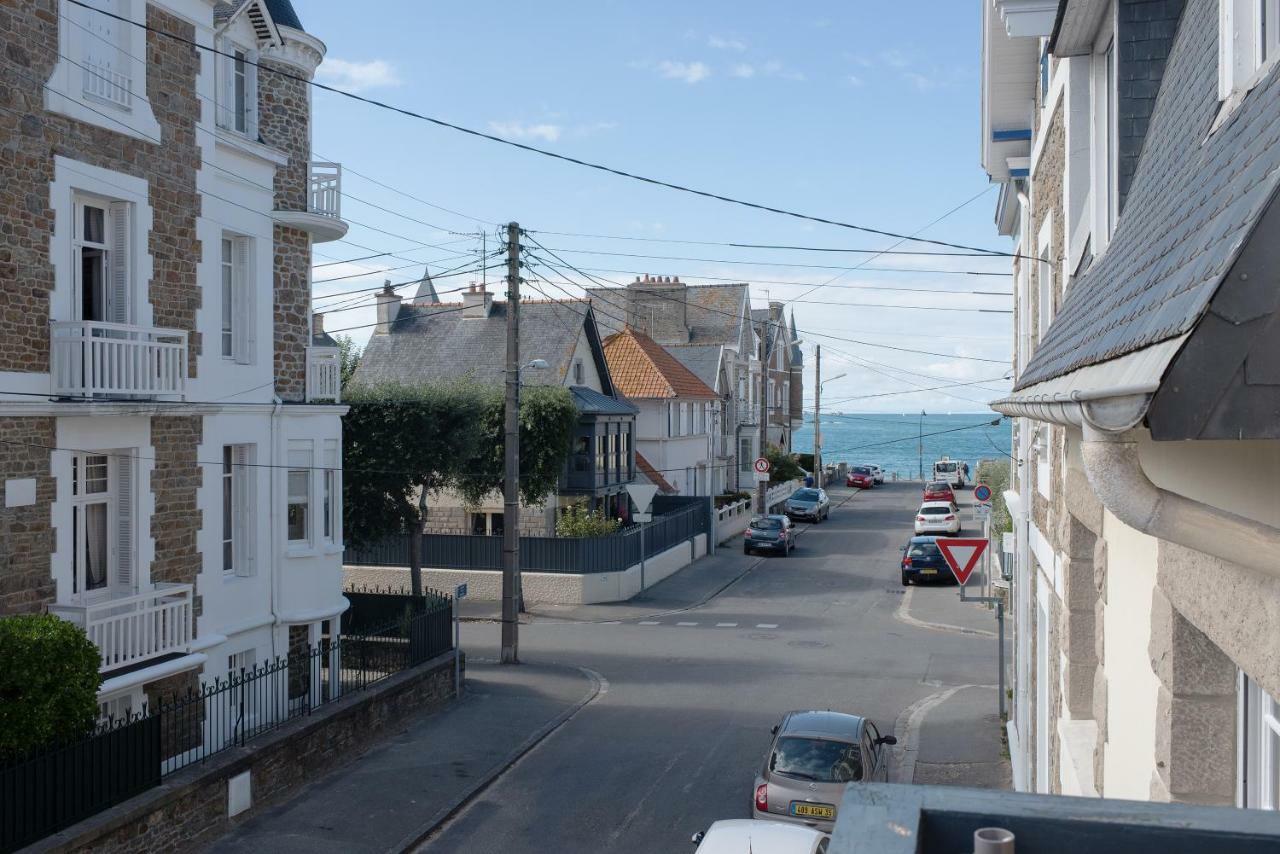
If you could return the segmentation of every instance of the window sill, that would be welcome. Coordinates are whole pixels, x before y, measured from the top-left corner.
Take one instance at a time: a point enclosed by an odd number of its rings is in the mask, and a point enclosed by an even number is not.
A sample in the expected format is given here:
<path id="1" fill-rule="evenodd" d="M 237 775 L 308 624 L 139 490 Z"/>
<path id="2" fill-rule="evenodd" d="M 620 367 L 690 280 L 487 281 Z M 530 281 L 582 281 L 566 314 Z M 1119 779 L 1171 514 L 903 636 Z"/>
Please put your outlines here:
<path id="1" fill-rule="evenodd" d="M 326 543 L 321 549 L 321 553 L 326 556 L 330 556 L 344 553 L 346 547 L 342 544 L 336 543 Z"/>
<path id="2" fill-rule="evenodd" d="M 286 166 L 290 160 L 287 155 L 272 147 L 256 141 L 235 131 L 218 126 L 215 131 L 217 145 L 280 166 Z"/>
<path id="3" fill-rule="evenodd" d="M 319 556 L 320 552 L 316 547 L 306 543 L 292 543 L 286 546 L 285 556 L 288 558 L 302 558 Z"/>
<path id="4" fill-rule="evenodd" d="M 1245 100 L 1249 93 L 1272 73 L 1280 62 L 1280 54 L 1264 63 L 1249 79 L 1244 85 L 1233 91 L 1227 99 L 1221 102 L 1219 110 L 1204 141 L 1206 143 L 1211 139 L 1218 129 L 1227 123 Z"/>

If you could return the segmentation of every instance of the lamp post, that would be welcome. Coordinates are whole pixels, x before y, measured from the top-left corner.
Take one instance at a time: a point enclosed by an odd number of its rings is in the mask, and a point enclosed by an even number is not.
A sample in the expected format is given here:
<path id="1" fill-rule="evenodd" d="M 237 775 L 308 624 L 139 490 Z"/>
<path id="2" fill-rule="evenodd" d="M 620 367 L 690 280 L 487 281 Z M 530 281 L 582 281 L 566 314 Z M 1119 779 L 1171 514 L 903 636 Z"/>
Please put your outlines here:
<path id="1" fill-rule="evenodd" d="M 814 483 L 817 488 L 822 488 L 824 484 L 824 469 L 821 458 L 821 426 L 820 421 L 822 388 L 827 383 L 843 377 L 848 373 L 842 373 L 823 381 L 821 377 L 821 350 L 820 345 L 816 347 L 815 372 L 816 381 L 815 386 L 814 439 Z"/>

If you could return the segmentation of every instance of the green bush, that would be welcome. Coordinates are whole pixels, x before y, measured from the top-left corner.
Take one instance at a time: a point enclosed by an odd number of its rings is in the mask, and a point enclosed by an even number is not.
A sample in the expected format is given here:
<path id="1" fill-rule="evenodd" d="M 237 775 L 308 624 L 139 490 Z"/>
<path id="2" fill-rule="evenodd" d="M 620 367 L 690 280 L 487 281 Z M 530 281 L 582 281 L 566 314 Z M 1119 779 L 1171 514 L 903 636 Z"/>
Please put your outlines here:
<path id="1" fill-rule="evenodd" d="M 771 465 L 769 483 L 774 485 L 799 479 L 805 476 L 805 472 L 796 461 L 794 457 L 786 453 L 776 445 L 769 445 L 765 454 Z"/>
<path id="2" fill-rule="evenodd" d="M 9 757 L 63 739 L 74 738 L 92 730 L 98 713 L 97 694 L 100 681 L 100 652 L 80 628 L 54 615 L 16 615 L 0 619 L 0 710 L 0 757 Z"/>
<path id="3" fill-rule="evenodd" d="M 1010 464 L 1008 458 L 998 460 L 984 460 L 979 463 L 977 470 L 977 482 L 984 483 L 991 488 L 993 495 L 990 528 L 993 535 L 1005 533 L 1012 530 L 1011 516 L 1005 503 L 1003 492 L 1009 488 Z"/>
<path id="4" fill-rule="evenodd" d="M 724 507 L 739 501 L 751 499 L 751 494 L 744 491 L 738 491 L 736 492 L 727 492 L 714 496 L 714 502 L 716 509 L 720 509 Z"/>
<path id="5" fill-rule="evenodd" d="M 575 503 L 566 508 L 556 521 L 556 534 L 560 537 L 585 537 L 606 536 L 617 532 L 621 527 L 621 520 L 606 517 L 602 510 L 588 511 L 584 503 Z"/>

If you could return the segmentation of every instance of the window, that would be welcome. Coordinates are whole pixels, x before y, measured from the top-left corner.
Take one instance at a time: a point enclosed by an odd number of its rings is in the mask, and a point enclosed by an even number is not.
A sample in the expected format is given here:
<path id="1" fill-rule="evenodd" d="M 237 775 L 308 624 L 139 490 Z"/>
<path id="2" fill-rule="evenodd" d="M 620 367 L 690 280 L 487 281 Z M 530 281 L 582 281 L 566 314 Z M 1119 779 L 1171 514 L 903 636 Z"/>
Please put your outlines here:
<path id="1" fill-rule="evenodd" d="M 1234 106 L 1256 83 L 1270 72 L 1280 54 L 1280 0 L 1220 0 L 1219 55 L 1219 100 L 1233 102 L 1228 106 Z"/>
<path id="2" fill-rule="evenodd" d="M 1280 704 L 1242 671 L 1238 678 L 1238 758 L 1237 805 L 1246 808 L 1274 810 L 1280 809 Z"/>
<path id="3" fill-rule="evenodd" d="M 504 514 L 500 512 L 495 513 L 477 512 L 472 514 L 471 533 L 475 536 L 501 536 L 503 532 L 503 522 Z"/>
<path id="4" fill-rule="evenodd" d="M 323 494 L 322 516 L 323 520 L 323 540 L 332 543 L 340 540 L 341 520 L 341 502 L 338 476 L 340 464 L 338 441 L 326 439 L 324 449 Z"/>
<path id="5" fill-rule="evenodd" d="M 615 433 L 608 434 L 608 459 L 607 464 L 611 473 L 615 476 L 609 480 L 618 480 L 617 475 L 620 469 L 618 452 L 619 444 L 619 436 Z"/>
<path id="6" fill-rule="evenodd" d="M 133 81 L 131 77 L 132 58 L 123 48 L 127 45 L 126 30 L 132 27 L 112 15 L 127 16 L 128 11 L 119 0 L 94 0 L 97 9 L 78 8 L 70 19 L 83 45 L 81 53 L 83 92 L 88 100 L 122 110 L 128 110 L 132 103 Z"/>
<path id="7" fill-rule="evenodd" d="M 218 99 L 217 126 L 257 139 L 257 88 L 256 69 L 257 53 L 225 39 L 218 42 L 217 66 Z"/>
<path id="8" fill-rule="evenodd" d="M 252 295 L 251 278 L 252 238 L 224 234 L 221 243 L 221 353 L 223 357 L 244 364 L 250 363 L 252 352 L 252 322 L 251 307 Z"/>
<path id="9" fill-rule="evenodd" d="M 228 673 L 238 676 L 243 672 L 248 672 L 253 670 L 256 664 L 256 650 L 252 649 L 248 649 L 241 652 L 229 655 L 227 661 L 227 667 Z"/>
<path id="10" fill-rule="evenodd" d="M 1051 211 L 1045 218 L 1040 229 L 1038 242 L 1037 279 L 1038 301 L 1038 344 L 1042 343 L 1053 319 L 1055 290 L 1053 286 L 1052 237 L 1053 216 Z"/>
<path id="11" fill-rule="evenodd" d="M 751 438 L 743 438 L 739 437 L 739 452 L 738 457 L 739 467 L 741 471 L 748 472 L 752 471 L 753 457 L 753 447 Z"/>
<path id="12" fill-rule="evenodd" d="M 73 315 L 76 320 L 98 322 L 129 323 L 131 316 L 131 291 L 129 253 L 129 230 L 131 211 L 129 203 L 84 196 L 76 199 L 74 207 L 73 239 L 75 289 Z"/>
<path id="13" fill-rule="evenodd" d="M 79 453 L 72 457 L 72 519 L 73 593 L 83 600 L 103 599 L 114 589 L 121 592 L 133 592 L 133 571 L 132 455 L 101 452 Z"/>
<path id="14" fill-rule="evenodd" d="M 292 543 L 310 542 L 309 513 L 312 473 L 312 453 L 309 442 L 293 442 L 288 453 L 287 494 L 287 514 L 286 523 L 288 540 Z"/>
<path id="15" fill-rule="evenodd" d="M 583 362 L 580 358 L 574 361 L 574 380 L 575 384 L 580 386 L 584 384 L 584 374 L 585 374 Z"/>
<path id="16" fill-rule="evenodd" d="M 1104 251 L 1116 224 L 1119 209 L 1117 80 L 1118 76 L 1113 6 L 1105 19 L 1095 43 L 1091 66 L 1092 92 L 1092 144 L 1093 242 L 1099 255 Z"/>
<path id="17" fill-rule="evenodd" d="M 135 711 L 141 712 L 143 707 L 139 697 L 135 697 L 133 690 L 128 692 L 99 700 L 99 721 L 103 723 L 124 721 L 133 718 Z"/>
<path id="18" fill-rule="evenodd" d="M 245 577 L 253 574 L 254 547 L 252 534 L 254 523 L 252 492 L 252 465 L 253 447 L 248 445 L 229 445 L 223 447 L 222 484 L 223 523 L 222 528 L 222 567 L 225 574 Z"/>

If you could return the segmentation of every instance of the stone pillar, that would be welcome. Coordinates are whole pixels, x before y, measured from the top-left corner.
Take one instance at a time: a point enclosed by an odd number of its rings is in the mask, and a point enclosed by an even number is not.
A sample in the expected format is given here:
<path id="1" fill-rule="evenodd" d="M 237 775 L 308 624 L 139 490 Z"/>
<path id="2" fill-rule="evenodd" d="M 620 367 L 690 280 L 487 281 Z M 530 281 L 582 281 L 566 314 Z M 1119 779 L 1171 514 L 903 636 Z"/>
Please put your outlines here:
<path id="1" fill-rule="evenodd" d="M 1173 607 L 1159 587 L 1153 593 L 1149 651 L 1153 671 L 1160 680 L 1157 709 L 1155 756 L 1156 769 L 1152 782 L 1152 799 L 1204 804 L 1231 805 L 1234 799 L 1236 736 L 1236 665 L 1202 632 Z"/>

